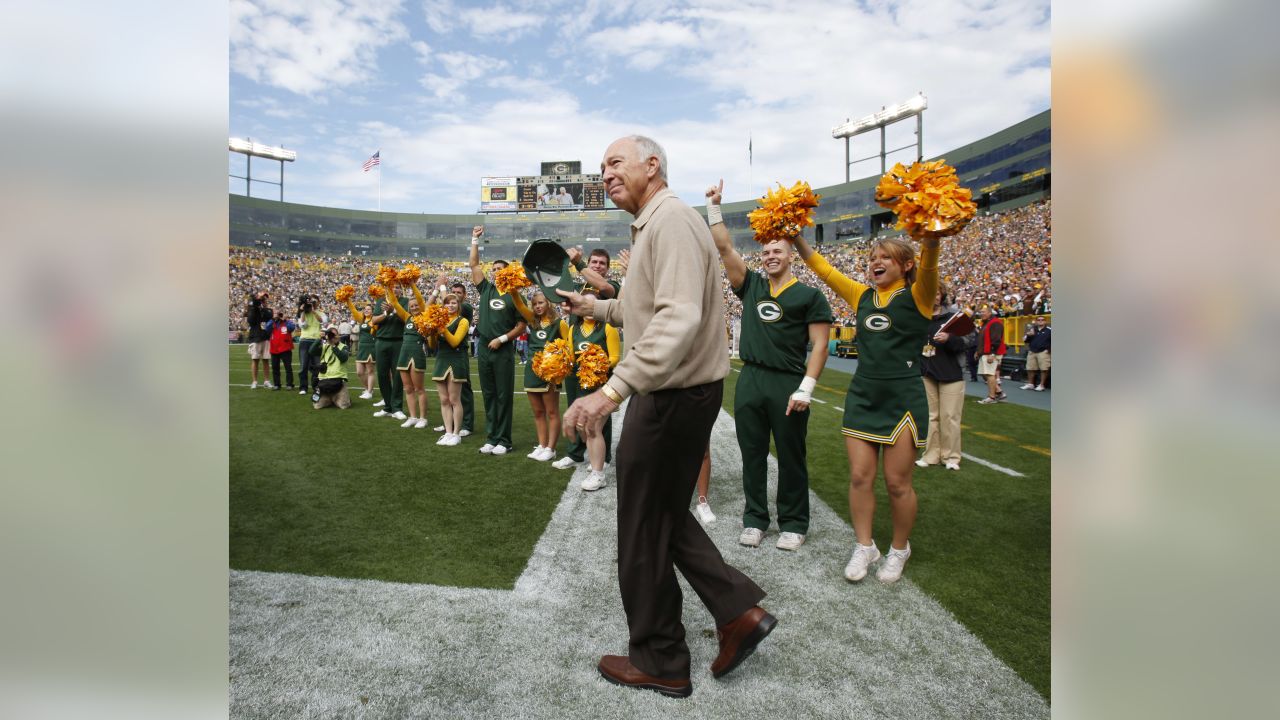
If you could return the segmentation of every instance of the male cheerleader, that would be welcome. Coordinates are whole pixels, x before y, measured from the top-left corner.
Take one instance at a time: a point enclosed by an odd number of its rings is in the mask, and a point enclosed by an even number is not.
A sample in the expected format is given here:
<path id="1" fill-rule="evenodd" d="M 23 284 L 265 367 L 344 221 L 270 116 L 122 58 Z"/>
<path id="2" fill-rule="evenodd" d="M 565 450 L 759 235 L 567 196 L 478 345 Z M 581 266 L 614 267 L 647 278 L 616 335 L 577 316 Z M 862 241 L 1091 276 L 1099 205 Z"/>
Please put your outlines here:
<path id="1" fill-rule="evenodd" d="M 478 367 L 485 411 L 486 443 L 478 450 L 483 454 L 503 455 L 512 448 L 512 415 L 514 392 L 515 351 L 511 341 L 525 330 L 525 324 L 518 314 L 509 295 L 500 293 L 492 281 L 486 277 L 479 259 L 479 239 L 483 233 L 483 226 L 474 226 L 469 257 L 472 280 L 480 294 L 480 311 L 477 334 L 479 340 Z M 494 273 L 508 266 L 506 261 L 496 260 L 492 266 Z"/>
<path id="2" fill-rule="evenodd" d="M 739 544 L 758 548 L 770 524 L 767 493 L 767 460 L 771 433 L 777 450 L 779 475 L 776 505 L 780 535 L 775 547 L 794 551 L 804 543 L 810 519 L 806 457 L 806 437 L 811 395 L 827 359 L 829 331 L 833 314 L 822 292 L 799 282 L 791 273 L 792 242 L 777 240 L 762 246 L 764 275 L 749 271 L 724 224 L 720 206 L 724 180 L 706 191 L 711 232 L 732 288 L 743 303 L 740 354 L 745 363 L 736 386 L 734 407 L 737 435 L 743 461 L 742 477 L 746 501 Z M 814 345 L 806 363 L 807 344 Z"/>

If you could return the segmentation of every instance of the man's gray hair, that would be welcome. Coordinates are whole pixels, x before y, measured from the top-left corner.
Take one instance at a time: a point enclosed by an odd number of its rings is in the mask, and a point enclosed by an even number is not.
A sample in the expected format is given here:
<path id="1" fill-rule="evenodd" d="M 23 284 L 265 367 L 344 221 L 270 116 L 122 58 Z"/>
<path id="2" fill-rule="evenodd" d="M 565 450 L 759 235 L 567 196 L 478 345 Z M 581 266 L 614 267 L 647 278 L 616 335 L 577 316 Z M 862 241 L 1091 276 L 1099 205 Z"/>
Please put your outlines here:
<path id="1" fill-rule="evenodd" d="M 657 158 L 659 162 L 658 176 L 664 183 L 668 183 L 667 166 L 667 158 L 664 150 L 656 141 L 648 137 L 639 135 L 634 135 L 629 137 L 636 145 L 641 161 L 645 161 L 648 157 L 653 156 Z"/>

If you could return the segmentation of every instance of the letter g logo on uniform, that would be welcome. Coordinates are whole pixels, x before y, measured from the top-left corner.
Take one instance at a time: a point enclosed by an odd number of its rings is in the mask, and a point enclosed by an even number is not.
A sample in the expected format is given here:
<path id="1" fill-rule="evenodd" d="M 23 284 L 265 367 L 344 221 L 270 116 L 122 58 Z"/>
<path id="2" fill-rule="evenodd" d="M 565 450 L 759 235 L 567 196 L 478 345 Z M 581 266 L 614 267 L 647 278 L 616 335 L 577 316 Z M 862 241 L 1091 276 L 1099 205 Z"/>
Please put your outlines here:
<path id="1" fill-rule="evenodd" d="M 776 321 L 781 318 L 783 314 L 779 305 L 775 302 L 770 300 L 762 301 L 757 304 L 757 313 L 761 320 L 767 323 L 771 323 Z"/>
<path id="2" fill-rule="evenodd" d="M 500 310 L 504 309 L 505 305 L 505 301 L 498 298 L 494 298 L 489 301 L 489 305 L 491 309 L 496 310 Z"/>
<path id="3" fill-rule="evenodd" d="M 877 332 L 887 330 L 892 324 L 891 320 L 887 315 L 880 313 L 876 313 L 866 317 L 862 324 L 868 330 Z"/>
<path id="4" fill-rule="evenodd" d="M 535 333 L 535 336 L 540 340 L 544 340 L 547 338 L 547 334 L 545 330 L 540 330 Z"/>

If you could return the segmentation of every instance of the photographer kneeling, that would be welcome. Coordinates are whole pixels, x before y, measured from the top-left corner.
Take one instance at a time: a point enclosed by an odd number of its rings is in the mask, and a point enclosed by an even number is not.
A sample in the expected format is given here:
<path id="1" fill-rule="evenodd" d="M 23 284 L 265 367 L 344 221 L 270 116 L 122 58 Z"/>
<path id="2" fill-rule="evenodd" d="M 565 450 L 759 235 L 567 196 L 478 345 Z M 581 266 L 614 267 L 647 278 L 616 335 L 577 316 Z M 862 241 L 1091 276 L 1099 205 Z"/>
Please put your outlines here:
<path id="1" fill-rule="evenodd" d="M 324 330 L 323 338 L 311 346 L 310 355 L 318 371 L 318 378 L 313 396 L 313 407 L 318 410 L 334 404 L 340 409 L 348 409 L 351 403 L 346 385 L 347 379 L 346 363 L 350 355 L 346 344 L 342 342 L 336 327 L 331 325 Z"/>

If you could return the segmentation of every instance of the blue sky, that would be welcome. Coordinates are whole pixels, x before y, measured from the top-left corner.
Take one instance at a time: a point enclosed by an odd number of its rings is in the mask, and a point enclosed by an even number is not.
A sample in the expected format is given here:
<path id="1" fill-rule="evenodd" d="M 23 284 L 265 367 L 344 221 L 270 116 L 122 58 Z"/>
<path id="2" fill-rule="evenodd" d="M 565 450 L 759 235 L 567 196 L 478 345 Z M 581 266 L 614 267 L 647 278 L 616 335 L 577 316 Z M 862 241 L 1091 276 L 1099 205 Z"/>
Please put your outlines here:
<path id="1" fill-rule="evenodd" d="M 1048 0 L 859 2 L 690 0 L 542 2 L 427 0 L 231 0 L 230 5 L 230 135 L 297 150 L 298 162 L 285 165 L 286 201 L 358 209 L 377 208 L 377 171 L 363 172 L 360 165 L 376 150 L 382 150 L 381 209 L 401 212 L 470 213 L 478 209 L 481 176 L 534 175 L 543 160 L 581 160 L 585 171 L 594 171 L 609 141 L 632 132 L 650 135 L 666 147 L 673 190 L 698 205 L 706 185 L 724 177 L 728 202 L 758 196 L 770 183 L 806 180 L 816 187 L 843 181 L 843 142 L 830 138 L 833 126 L 925 92 L 930 102 L 924 117 L 925 153 L 930 156 L 975 140 L 1050 107 Z M 889 148 L 914 142 L 914 122 L 890 129 Z M 878 151 L 878 135 L 855 138 L 854 159 Z M 878 173 L 877 161 L 853 166 L 854 178 Z M 253 196 L 277 198 L 277 187 L 254 183 Z M 232 173 L 243 175 L 243 156 L 229 156 Z M 229 191 L 243 194 L 244 181 L 230 180 Z M 264 162 L 254 170 L 273 178 Z M 748 164 L 748 137 L 753 143 L 753 162 Z"/>

